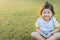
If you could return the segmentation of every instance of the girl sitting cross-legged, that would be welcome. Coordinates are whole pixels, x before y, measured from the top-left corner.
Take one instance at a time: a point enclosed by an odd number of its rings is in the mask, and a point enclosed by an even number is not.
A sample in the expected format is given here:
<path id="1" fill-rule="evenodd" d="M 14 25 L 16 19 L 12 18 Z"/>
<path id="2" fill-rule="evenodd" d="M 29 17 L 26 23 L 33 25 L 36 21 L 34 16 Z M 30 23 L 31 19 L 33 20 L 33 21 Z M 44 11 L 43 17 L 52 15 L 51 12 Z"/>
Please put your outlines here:
<path id="1" fill-rule="evenodd" d="M 32 32 L 31 35 L 32 37 L 38 40 L 55 40 L 59 38 L 60 38 L 60 32 L 58 32 L 59 30 L 59 26 L 60 26 L 58 22 L 54 16 L 54 14 L 55 14 L 53 5 L 49 3 L 46 1 L 42 7 L 40 12 L 40 16 L 37 20 L 35 24 L 36 28 L 36 32 Z"/>

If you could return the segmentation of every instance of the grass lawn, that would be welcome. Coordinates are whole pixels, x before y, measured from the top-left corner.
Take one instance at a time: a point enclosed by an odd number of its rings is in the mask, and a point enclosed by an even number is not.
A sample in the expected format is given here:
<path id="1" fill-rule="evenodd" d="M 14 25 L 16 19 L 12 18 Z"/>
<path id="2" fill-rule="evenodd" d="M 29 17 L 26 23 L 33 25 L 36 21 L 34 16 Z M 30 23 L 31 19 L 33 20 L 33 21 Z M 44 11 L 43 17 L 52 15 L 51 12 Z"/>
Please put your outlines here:
<path id="1" fill-rule="evenodd" d="M 41 5 L 42 5 L 45 0 L 0 0 L 0 40 L 35 40 L 33 39 L 32 39 L 30 35 L 31 33 L 31 32 L 35 31 L 34 27 L 35 29 L 35 25 L 34 25 L 36 20 L 38 17 L 39 10 Z M 60 16 L 60 7 L 59 3 L 60 5 L 60 0 L 49 0 L 47 1 L 53 4 L 55 9 L 55 14 L 56 12 L 55 16 L 60 23 L 60 18 L 59 20 Z"/>

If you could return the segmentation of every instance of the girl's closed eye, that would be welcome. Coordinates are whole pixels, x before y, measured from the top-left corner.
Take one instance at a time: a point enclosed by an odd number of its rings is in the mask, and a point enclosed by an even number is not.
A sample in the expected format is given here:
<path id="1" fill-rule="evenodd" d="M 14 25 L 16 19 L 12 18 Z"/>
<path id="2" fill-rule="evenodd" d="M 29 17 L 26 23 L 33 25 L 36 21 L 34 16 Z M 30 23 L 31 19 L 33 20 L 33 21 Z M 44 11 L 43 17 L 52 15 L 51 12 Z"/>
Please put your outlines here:
<path id="1" fill-rule="evenodd" d="M 50 12 L 47 13 L 50 14 Z"/>
<path id="2" fill-rule="evenodd" d="M 50 14 L 50 12 L 43 12 L 43 14 L 47 14 L 46 13 Z"/>
<path id="3" fill-rule="evenodd" d="M 43 12 L 43 14 L 46 14 L 46 12 Z"/>

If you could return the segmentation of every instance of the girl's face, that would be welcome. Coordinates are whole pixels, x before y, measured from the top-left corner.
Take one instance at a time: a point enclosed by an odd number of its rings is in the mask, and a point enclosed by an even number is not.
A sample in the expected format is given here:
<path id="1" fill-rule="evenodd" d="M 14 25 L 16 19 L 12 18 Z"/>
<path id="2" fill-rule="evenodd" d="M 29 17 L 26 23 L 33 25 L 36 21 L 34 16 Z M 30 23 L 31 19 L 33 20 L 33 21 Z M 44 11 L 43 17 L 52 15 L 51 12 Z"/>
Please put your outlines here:
<path id="1" fill-rule="evenodd" d="M 50 9 L 44 9 L 42 12 L 42 16 L 44 20 L 50 20 L 50 19 L 52 16 L 53 15 Z"/>

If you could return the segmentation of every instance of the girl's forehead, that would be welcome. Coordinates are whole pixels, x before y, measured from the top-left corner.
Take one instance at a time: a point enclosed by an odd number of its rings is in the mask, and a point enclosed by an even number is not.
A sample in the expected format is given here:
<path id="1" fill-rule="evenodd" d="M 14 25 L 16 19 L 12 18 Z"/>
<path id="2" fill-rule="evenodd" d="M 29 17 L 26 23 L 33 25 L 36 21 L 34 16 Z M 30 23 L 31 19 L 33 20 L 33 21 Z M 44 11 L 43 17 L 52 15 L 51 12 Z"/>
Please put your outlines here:
<path id="1" fill-rule="evenodd" d="M 50 11 L 52 10 L 45 8 L 47 9 L 43 9 L 43 11 Z"/>
<path id="2" fill-rule="evenodd" d="M 46 9 L 42 9 L 45 10 L 51 10 L 48 8 L 44 8 Z"/>

